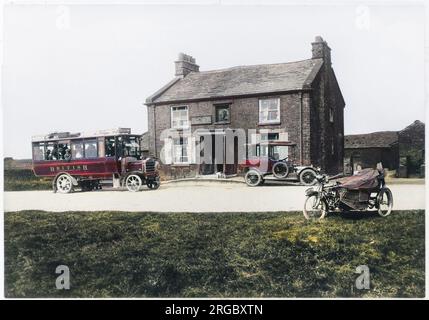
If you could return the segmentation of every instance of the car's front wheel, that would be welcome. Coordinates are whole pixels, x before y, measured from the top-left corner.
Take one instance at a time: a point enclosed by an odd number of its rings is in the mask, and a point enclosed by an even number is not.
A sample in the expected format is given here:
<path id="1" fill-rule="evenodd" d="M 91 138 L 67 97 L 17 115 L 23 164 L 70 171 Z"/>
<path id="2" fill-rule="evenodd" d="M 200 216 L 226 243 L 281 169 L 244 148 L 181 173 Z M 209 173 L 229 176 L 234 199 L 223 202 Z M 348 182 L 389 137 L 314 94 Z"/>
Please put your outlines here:
<path id="1" fill-rule="evenodd" d="M 261 175 L 258 171 L 254 170 L 250 170 L 246 173 L 245 177 L 245 181 L 248 186 L 254 187 L 260 185 L 262 180 L 262 176 Z"/>

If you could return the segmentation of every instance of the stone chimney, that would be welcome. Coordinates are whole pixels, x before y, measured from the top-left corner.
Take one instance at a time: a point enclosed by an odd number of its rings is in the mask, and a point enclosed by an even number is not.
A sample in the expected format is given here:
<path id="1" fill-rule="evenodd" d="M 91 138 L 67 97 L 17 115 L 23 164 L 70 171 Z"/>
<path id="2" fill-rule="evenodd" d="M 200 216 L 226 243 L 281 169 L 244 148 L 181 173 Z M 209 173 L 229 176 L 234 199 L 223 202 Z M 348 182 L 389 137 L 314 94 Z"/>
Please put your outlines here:
<path id="1" fill-rule="evenodd" d="M 191 56 L 183 53 L 179 53 L 177 62 L 176 60 L 175 63 L 175 75 L 178 76 L 185 77 L 188 73 L 193 72 L 199 72 L 199 67 L 196 63 L 195 59 Z"/>
<path id="2" fill-rule="evenodd" d="M 314 59 L 319 58 L 323 58 L 325 62 L 329 65 L 331 64 L 331 50 L 326 41 L 323 40 L 321 36 L 317 36 L 316 35 L 315 40 L 312 44 L 312 58 Z"/>

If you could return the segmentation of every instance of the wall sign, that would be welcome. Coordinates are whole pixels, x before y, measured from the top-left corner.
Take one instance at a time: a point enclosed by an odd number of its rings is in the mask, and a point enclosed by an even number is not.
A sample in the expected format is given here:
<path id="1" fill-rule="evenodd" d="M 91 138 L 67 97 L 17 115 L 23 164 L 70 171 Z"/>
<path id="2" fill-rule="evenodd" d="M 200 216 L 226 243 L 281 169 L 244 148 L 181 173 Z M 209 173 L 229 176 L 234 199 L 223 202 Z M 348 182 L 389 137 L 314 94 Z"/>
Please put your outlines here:
<path id="1" fill-rule="evenodd" d="M 212 116 L 210 115 L 206 116 L 199 116 L 191 117 L 191 124 L 194 125 L 211 124 L 212 122 Z"/>

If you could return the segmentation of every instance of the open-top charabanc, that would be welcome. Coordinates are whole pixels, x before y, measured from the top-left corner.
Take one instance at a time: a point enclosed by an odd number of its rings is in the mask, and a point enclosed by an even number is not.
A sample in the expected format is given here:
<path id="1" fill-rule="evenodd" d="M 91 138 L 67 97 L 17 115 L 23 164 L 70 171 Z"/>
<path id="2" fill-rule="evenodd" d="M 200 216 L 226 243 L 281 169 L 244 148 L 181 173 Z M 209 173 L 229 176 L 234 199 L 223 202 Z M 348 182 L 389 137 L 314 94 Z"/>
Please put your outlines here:
<path id="1" fill-rule="evenodd" d="M 310 165 L 298 165 L 289 160 L 289 150 L 295 151 L 296 144 L 291 142 L 285 141 L 267 140 L 269 141 L 262 141 L 253 145 L 248 145 L 249 155 L 245 163 L 241 166 L 245 173 L 245 181 L 248 186 L 258 186 L 263 184 L 265 180 L 271 179 L 288 181 L 298 181 L 304 185 L 313 185 L 316 181 L 316 176 L 320 170 Z"/>
<path id="2" fill-rule="evenodd" d="M 143 159 L 141 147 L 141 136 L 132 134 L 130 129 L 126 128 L 101 131 L 93 133 L 71 133 L 67 132 L 53 133 L 43 136 L 32 136 L 32 148 L 33 170 L 36 176 L 53 178 L 52 184 L 54 192 L 65 193 L 70 193 L 76 188 L 86 191 L 101 189 L 103 185 L 111 185 L 116 188 L 124 186 L 131 192 L 139 191 L 145 183 L 149 189 L 157 189 L 160 185 L 158 170 L 159 163 L 153 158 Z"/>

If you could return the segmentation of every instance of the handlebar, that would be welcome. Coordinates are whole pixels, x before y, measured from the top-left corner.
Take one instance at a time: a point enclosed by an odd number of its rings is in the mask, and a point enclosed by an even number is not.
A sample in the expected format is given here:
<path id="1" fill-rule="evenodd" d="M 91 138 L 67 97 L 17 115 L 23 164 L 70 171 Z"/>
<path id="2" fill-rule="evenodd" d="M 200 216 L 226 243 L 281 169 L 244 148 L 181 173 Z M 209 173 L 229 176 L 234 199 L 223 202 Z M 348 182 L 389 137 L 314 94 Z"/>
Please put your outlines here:
<path id="1" fill-rule="evenodd" d="M 329 176 L 325 174 L 317 175 L 316 178 L 318 181 L 319 182 L 326 182 L 326 183 L 332 180 L 339 178 L 344 177 L 344 175 L 343 173 L 339 173 L 339 174 L 333 176 Z"/>

